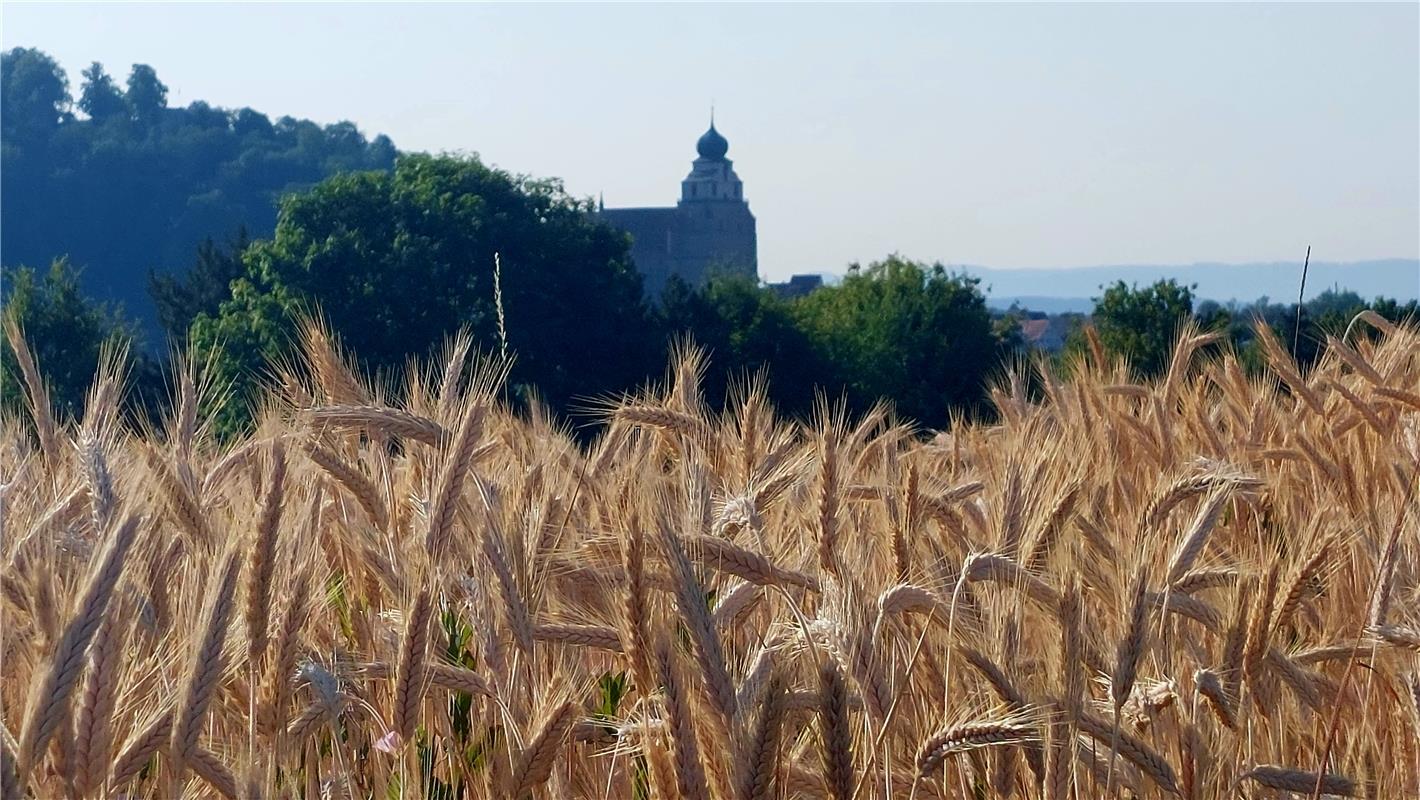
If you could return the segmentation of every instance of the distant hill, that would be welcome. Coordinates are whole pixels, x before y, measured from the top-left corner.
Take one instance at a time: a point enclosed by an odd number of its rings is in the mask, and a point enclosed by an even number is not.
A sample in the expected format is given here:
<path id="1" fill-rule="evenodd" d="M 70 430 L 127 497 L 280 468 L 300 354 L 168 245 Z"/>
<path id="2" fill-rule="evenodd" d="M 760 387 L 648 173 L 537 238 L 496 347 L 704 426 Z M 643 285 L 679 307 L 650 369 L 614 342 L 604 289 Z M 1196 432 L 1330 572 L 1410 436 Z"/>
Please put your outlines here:
<path id="1" fill-rule="evenodd" d="M 1090 313 L 1093 308 L 1093 301 L 1086 297 L 1054 297 L 1035 295 L 990 295 L 987 299 L 988 307 L 1002 311 L 1014 305 L 1022 309 L 1042 312 L 1053 315 L 1069 313 Z"/>
<path id="2" fill-rule="evenodd" d="M 271 235 L 280 197 L 342 171 L 391 169 L 398 151 L 386 136 L 368 139 L 350 122 L 323 125 L 286 116 L 273 120 L 252 109 L 224 110 L 199 101 L 181 108 L 167 106 L 167 88 L 148 65 L 134 65 L 124 85 L 117 84 L 97 63 L 85 70 L 72 93 L 70 78 L 50 56 L 36 49 L 14 48 L 3 53 L 3 115 L 0 119 L 0 227 L 4 231 L 0 263 L 45 268 L 53 258 L 66 255 L 82 269 L 85 293 L 123 305 L 126 314 L 140 321 L 152 344 L 159 339 L 155 311 L 148 294 L 148 272 L 184 270 L 196 261 L 198 245 L 208 236 L 222 242 L 243 227 L 255 238 Z"/>
<path id="3" fill-rule="evenodd" d="M 1001 269 L 964 265 L 952 267 L 980 277 L 991 306 L 1007 307 L 1016 299 L 1022 307 L 1054 313 L 1091 310 L 1093 298 L 1101 294 L 1100 287 L 1119 280 L 1143 286 L 1168 277 L 1187 285 L 1196 284 L 1195 298 L 1248 303 L 1267 296 L 1272 302 L 1295 302 L 1303 265 L 1301 261 L 1247 264 L 1133 265 L 1056 268 Z M 1403 302 L 1420 298 L 1420 260 L 1391 259 L 1343 263 L 1313 261 L 1308 268 L 1306 294 L 1308 299 L 1330 288 L 1354 291 L 1368 300 L 1383 295 Z"/>

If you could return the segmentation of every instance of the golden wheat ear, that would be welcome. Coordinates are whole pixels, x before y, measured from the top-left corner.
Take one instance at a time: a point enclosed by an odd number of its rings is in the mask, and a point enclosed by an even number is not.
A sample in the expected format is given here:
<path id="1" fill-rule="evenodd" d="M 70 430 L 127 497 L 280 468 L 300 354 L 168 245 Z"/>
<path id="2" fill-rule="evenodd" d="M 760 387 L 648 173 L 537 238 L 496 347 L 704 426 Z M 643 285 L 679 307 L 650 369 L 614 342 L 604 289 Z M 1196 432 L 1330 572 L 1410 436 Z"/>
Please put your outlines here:
<path id="1" fill-rule="evenodd" d="M 50 739 L 67 719 L 70 700 L 81 673 L 89 646 L 101 626 L 110 600 L 122 576 L 127 559 L 138 536 L 141 518 L 131 515 L 114 530 L 94 559 L 75 606 L 74 614 L 64 628 L 41 679 L 34 683 L 26 709 L 16 754 L 17 773 L 22 779 L 36 767 Z"/>

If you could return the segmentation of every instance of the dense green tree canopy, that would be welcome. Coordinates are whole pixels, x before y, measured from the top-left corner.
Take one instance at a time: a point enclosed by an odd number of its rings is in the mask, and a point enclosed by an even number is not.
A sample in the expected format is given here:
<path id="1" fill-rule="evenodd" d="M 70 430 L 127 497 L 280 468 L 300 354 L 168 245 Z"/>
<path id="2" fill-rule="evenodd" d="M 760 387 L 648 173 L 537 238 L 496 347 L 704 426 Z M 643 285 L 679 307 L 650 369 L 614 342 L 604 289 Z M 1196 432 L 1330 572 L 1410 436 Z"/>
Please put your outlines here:
<path id="1" fill-rule="evenodd" d="M 1193 313 L 1192 290 L 1171 280 L 1162 280 L 1142 289 L 1125 284 L 1122 280 L 1106 288 L 1102 296 L 1095 299 L 1093 319 L 1103 345 L 1109 352 L 1125 356 L 1132 366 L 1145 375 L 1159 375 L 1166 369 L 1178 329 Z"/>
<path id="2" fill-rule="evenodd" d="M 288 343 L 293 317 L 318 310 L 368 370 L 402 366 L 409 355 L 425 353 L 463 325 L 489 350 L 499 342 L 494 278 L 496 253 L 501 261 L 501 291 L 508 347 L 516 358 L 512 383 L 530 385 L 558 409 L 573 399 L 634 386 L 661 357 L 660 338 L 649 326 L 639 278 L 629 259 L 626 237 L 594 221 L 587 203 L 570 198 L 556 182 L 515 177 L 467 157 L 402 156 L 393 171 L 338 175 L 283 202 L 274 238 L 249 245 L 243 256 L 244 270 L 215 316 L 200 315 L 192 329 L 198 347 L 223 352 L 228 377 L 244 380 L 258 374 L 264 358 L 278 355 Z"/>
<path id="3" fill-rule="evenodd" d="M 693 288 L 673 277 L 662 294 L 660 306 L 661 320 L 672 341 L 692 341 L 706 352 L 708 358 L 704 397 L 712 407 L 722 405 L 731 389 L 762 374 L 768 378 L 769 397 L 783 412 L 802 415 L 812 411 L 817 383 L 830 381 L 826 363 L 794 318 L 792 301 L 785 300 L 747 276 L 726 275 L 713 278 L 703 287 Z"/>
<path id="4" fill-rule="evenodd" d="M 62 414 L 77 417 L 82 413 L 84 397 L 93 379 L 103 344 L 111 340 L 120 343 L 131 339 L 131 328 L 110 309 L 84 296 L 80 288 L 79 271 L 61 258 L 42 273 L 26 266 L 4 270 L 3 318 L 18 325 L 48 384 L 53 406 Z M 13 350 L 0 346 L 0 392 L 7 407 L 14 408 L 23 399 Z"/>
<path id="5" fill-rule="evenodd" d="M 149 293 L 155 305 L 158 321 L 170 340 L 179 342 L 185 338 L 193 321 L 201 314 L 216 316 L 222 303 L 231 296 L 230 283 L 243 275 L 245 268 L 241 259 L 251 241 L 244 226 L 223 246 L 210 237 L 199 244 L 195 260 L 186 272 L 151 272 L 149 276 Z"/>
<path id="6" fill-rule="evenodd" d="M 861 408 L 883 397 L 892 400 L 899 412 L 930 427 L 945 427 L 952 409 L 980 411 L 990 373 L 1001 363 L 1003 345 L 993 333 L 990 315 L 976 278 L 950 274 L 941 264 L 928 265 L 893 256 L 864 268 L 854 265 L 840 285 L 821 289 L 795 302 L 795 317 L 825 361 L 833 365 L 834 383 L 844 388 L 851 404 Z"/>
<path id="7" fill-rule="evenodd" d="M 7 147 L 21 148 L 39 145 L 63 123 L 70 119 L 70 100 L 68 79 L 61 67 L 50 56 L 36 49 L 15 48 L 0 55 L 0 74 L 4 75 L 0 87 L 0 99 L 4 112 L 0 117 L 0 132 Z"/>
<path id="8" fill-rule="evenodd" d="M 284 116 L 274 122 L 249 108 L 230 112 L 197 101 L 185 108 L 169 108 L 167 88 L 149 65 L 135 65 L 121 89 L 97 62 L 84 71 L 77 105 L 83 116 L 75 115 L 67 76 L 54 60 L 38 50 L 16 48 L 3 53 L 3 130 L 0 134 L 0 225 L 4 231 L 0 264 L 42 264 L 65 254 L 82 269 L 84 290 L 104 301 L 118 303 L 141 322 L 150 339 L 157 339 L 157 317 L 145 291 L 149 270 L 168 271 L 188 266 L 200 241 L 228 237 L 244 225 L 255 237 L 273 232 L 278 198 L 341 171 L 391 168 L 397 151 L 385 136 L 368 141 L 350 122 L 324 126 Z"/>
<path id="9" fill-rule="evenodd" d="M 127 109 L 123 94 L 99 62 L 93 62 L 91 66 L 82 71 L 84 81 L 78 105 L 83 112 L 95 121 L 105 121 L 125 113 Z"/>

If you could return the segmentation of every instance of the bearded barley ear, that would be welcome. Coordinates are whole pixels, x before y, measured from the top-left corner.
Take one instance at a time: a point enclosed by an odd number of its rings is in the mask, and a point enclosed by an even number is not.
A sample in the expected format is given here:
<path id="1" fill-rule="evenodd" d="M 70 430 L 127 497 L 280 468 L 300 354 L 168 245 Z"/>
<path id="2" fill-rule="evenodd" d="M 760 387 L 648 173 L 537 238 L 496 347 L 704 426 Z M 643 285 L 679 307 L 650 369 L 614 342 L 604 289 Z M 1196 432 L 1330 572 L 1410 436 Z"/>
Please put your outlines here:
<path id="1" fill-rule="evenodd" d="M 1205 698 L 1210 709 L 1222 724 L 1229 729 L 1235 729 L 1237 722 L 1237 714 L 1234 701 L 1227 691 L 1218 675 L 1211 670 L 1202 669 L 1195 671 L 1194 678 L 1197 693 Z"/>
<path id="2" fill-rule="evenodd" d="M 430 623 L 433 612 L 433 604 L 429 590 L 422 590 L 416 596 L 414 604 L 406 619 L 405 629 L 399 651 L 399 665 L 395 675 L 393 729 L 403 742 L 411 741 L 419 716 L 419 709 L 425 686 L 427 649 Z"/>
<path id="3" fill-rule="evenodd" d="M 709 800 L 709 792 L 703 766 L 700 757 L 690 707 L 682 691 L 678 673 L 671 650 L 663 643 L 658 649 L 657 660 L 660 680 L 662 687 L 667 727 L 674 755 L 674 764 L 678 797 L 688 800 Z"/>
<path id="4" fill-rule="evenodd" d="M 93 640 L 74 728 L 75 790 L 79 796 L 86 796 L 99 787 L 105 776 L 105 770 L 111 759 L 113 742 L 113 716 L 120 689 L 127 634 L 131 626 L 126 607 L 107 613 Z"/>
<path id="5" fill-rule="evenodd" d="M 55 421 L 48 388 L 41 375 L 15 315 L 6 314 L 4 321 L 5 334 L 16 357 L 16 361 L 22 377 L 29 409 L 43 456 L 48 464 L 57 465 L 61 456 L 58 434 L 58 427 Z"/>
<path id="6" fill-rule="evenodd" d="M 431 500 L 425 546 L 431 558 L 436 562 L 445 555 L 450 541 L 459 497 L 472 462 L 473 452 L 482 434 L 487 408 L 482 402 L 471 401 L 462 418 L 451 447 L 447 453 L 436 483 Z"/>
<path id="7" fill-rule="evenodd" d="M 550 776 L 555 758 L 562 748 L 577 717 L 577 706 L 571 702 L 565 702 L 553 710 L 521 755 L 510 782 L 513 790 L 507 797 L 521 798 L 547 781 Z"/>
<path id="8" fill-rule="evenodd" d="M 110 771 L 109 786 L 113 789 L 120 789 L 136 779 L 151 759 L 167 742 L 173 729 L 173 713 L 170 708 L 150 720 L 131 737 L 120 751 Z"/>
<path id="9" fill-rule="evenodd" d="M 244 613 L 248 637 L 248 659 L 255 670 L 267 647 L 269 613 L 275 567 L 277 541 L 283 507 L 286 466 L 284 445 L 278 440 L 272 447 L 272 462 L 268 477 L 268 485 L 250 550 Z"/>
<path id="10" fill-rule="evenodd" d="M 184 774 L 189 761 L 198 750 L 204 720 L 225 669 L 227 657 L 224 647 L 231 618 L 235 612 L 236 588 L 241 564 L 236 547 L 231 547 L 214 569 L 209 592 L 201 618 L 200 635 L 192 651 L 180 684 L 182 688 L 173 721 L 169 752 L 173 760 L 175 777 L 179 778 Z"/>
<path id="11" fill-rule="evenodd" d="M 1034 726 L 1012 718 L 971 721 L 948 727 L 926 739 L 918 749 L 916 762 L 919 777 L 928 777 L 940 767 L 946 757 L 984 747 L 1016 746 L 1037 739 Z"/>
<path id="12" fill-rule="evenodd" d="M 848 712 L 847 687 L 836 661 L 832 659 L 825 659 L 819 667 L 820 701 L 819 726 L 821 754 L 825 782 L 834 800 L 849 800 L 853 793 L 854 779 L 852 757 L 852 738 Z"/>
<path id="13" fill-rule="evenodd" d="M 1077 717 L 1076 722 L 1080 731 L 1101 744 L 1106 744 L 1112 741 L 1117 743 L 1118 754 L 1138 768 L 1164 791 L 1175 795 L 1179 794 L 1175 773 L 1164 757 L 1139 738 L 1119 729 L 1114 725 L 1085 711 Z"/>
<path id="14" fill-rule="evenodd" d="M 1356 782 L 1344 776 L 1335 774 L 1320 774 L 1283 766 L 1271 765 L 1259 765 L 1241 775 L 1240 779 L 1253 782 L 1261 786 L 1285 792 L 1314 793 L 1319 787 L 1321 794 L 1333 796 L 1356 796 L 1358 789 Z"/>
<path id="15" fill-rule="evenodd" d="M 763 693 L 759 713 L 750 737 L 746 741 L 742 750 L 738 797 L 742 800 L 767 800 L 773 796 L 774 780 L 778 770 L 780 730 L 784 715 L 785 697 L 783 681 L 778 675 L 771 675 Z"/>
<path id="16" fill-rule="evenodd" d="M 839 482 L 836 434 L 826 431 L 820 435 L 817 499 L 818 513 L 818 551 L 819 569 L 826 575 L 839 575 L 837 548 L 839 522 L 838 513 L 838 492 Z"/>
<path id="17" fill-rule="evenodd" d="M 122 575 L 126 560 L 138 535 L 139 517 L 131 516 L 117 528 L 97 555 L 80 592 L 74 615 L 63 630 L 43 678 L 34 684 L 24 715 L 16 757 L 18 774 L 23 778 L 33 769 L 49 741 L 67 719 L 70 699 L 82 670 L 88 648 L 99 628 L 111 597 Z"/>

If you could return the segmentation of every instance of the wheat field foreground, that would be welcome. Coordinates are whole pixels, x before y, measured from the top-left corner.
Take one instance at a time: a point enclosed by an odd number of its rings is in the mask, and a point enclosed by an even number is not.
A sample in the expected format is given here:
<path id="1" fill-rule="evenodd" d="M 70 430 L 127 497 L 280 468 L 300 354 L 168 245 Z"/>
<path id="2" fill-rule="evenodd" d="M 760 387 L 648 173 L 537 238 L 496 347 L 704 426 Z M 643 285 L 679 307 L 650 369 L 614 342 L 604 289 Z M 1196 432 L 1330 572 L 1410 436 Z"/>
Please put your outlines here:
<path id="1" fill-rule="evenodd" d="M 664 386 L 609 406 L 606 431 L 587 448 L 535 411 L 514 414 L 500 401 L 502 373 L 456 339 L 435 364 L 411 367 L 395 393 L 364 385 L 318 326 L 305 330 L 301 358 L 276 371 L 251 438 L 219 444 L 205 431 L 203 376 L 180 369 L 173 415 L 160 432 L 132 430 L 116 411 L 122 384 L 120 358 L 103 364 L 82 421 L 55 420 L 19 331 L 8 331 L 28 388 L 29 417 L 3 422 L 3 797 L 646 798 L 1053 798 L 1416 797 L 1420 792 L 1420 497 L 1420 329 L 1363 314 L 1304 376 L 1264 329 L 1269 369 L 1251 378 L 1206 335 L 1186 329 L 1163 380 L 1140 385 L 1096 351 L 1064 381 L 1039 364 L 1030 383 L 1018 375 L 993 393 L 999 420 L 928 437 L 898 424 L 882 409 L 852 421 L 829 409 L 807 426 L 776 420 L 753 383 L 723 413 L 706 410 L 699 395 L 700 358 L 682 356 Z"/>

